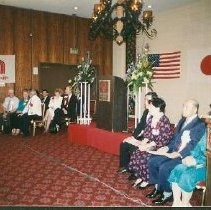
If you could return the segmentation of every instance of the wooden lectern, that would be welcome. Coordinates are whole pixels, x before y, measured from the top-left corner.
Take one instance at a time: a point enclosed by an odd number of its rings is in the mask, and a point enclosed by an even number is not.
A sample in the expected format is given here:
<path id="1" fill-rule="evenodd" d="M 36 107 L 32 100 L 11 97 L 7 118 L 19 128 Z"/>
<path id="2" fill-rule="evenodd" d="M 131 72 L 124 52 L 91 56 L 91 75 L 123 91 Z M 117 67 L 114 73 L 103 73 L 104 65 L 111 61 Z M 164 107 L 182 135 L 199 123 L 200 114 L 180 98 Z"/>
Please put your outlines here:
<path id="1" fill-rule="evenodd" d="M 120 77 L 108 76 L 100 76 L 99 79 L 98 101 L 97 110 L 97 119 L 96 123 L 98 128 L 100 128 L 111 131 L 126 131 L 127 129 L 127 87 L 123 79 L 119 78 Z"/>

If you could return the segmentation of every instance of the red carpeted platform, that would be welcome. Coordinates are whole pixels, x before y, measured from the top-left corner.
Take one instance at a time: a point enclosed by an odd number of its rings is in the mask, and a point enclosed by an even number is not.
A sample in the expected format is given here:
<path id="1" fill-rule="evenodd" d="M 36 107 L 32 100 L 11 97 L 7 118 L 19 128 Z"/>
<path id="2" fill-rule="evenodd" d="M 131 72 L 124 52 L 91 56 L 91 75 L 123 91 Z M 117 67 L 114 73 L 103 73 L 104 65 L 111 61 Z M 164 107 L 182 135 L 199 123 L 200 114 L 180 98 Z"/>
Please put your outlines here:
<path id="1" fill-rule="evenodd" d="M 68 128 L 68 139 L 69 141 L 85 145 L 88 145 L 98 149 L 101 151 L 117 155 L 119 155 L 119 148 L 120 144 L 123 140 L 124 139 L 129 136 L 129 134 L 123 133 L 117 133 L 111 132 L 101 129 L 96 128 L 93 124 L 89 126 L 85 125 L 74 124 L 70 124 Z"/>

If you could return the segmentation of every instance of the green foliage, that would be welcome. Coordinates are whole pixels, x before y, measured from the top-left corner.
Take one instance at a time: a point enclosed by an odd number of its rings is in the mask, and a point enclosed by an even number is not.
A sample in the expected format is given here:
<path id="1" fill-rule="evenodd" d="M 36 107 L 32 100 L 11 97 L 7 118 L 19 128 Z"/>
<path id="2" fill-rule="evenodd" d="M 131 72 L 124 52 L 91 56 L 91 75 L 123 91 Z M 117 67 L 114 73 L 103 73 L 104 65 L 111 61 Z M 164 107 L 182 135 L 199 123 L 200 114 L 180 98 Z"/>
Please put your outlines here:
<path id="1" fill-rule="evenodd" d="M 86 82 L 90 84 L 94 82 L 95 76 L 95 67 L 92 66 L 92 60 L 89 58 L 85 58 L 87 59 L 82 58 L 82 62 L 81 64 L 77 66 L 78 70 L 79 70 L 77 75 L 75 77 L 73 81 L 71 80 L 68 81 L 72 86 L 76 88 L 79 87 L 80 83 L 82 82 Z"/>
<path id="2" fill-rule="evenodd" d="M 138 56 L 137 60 L 135 64 L 133 63 L 130 64 L 127 71 L 127 76 L 126 81 L 128 86 L 131 91 L 138 92 L 139 87 L 144 87 L 146 84 L 147 83 L 149 88 L 152 89 L 153 85 L 152 86 L 152 81 L 153 73 L 152 64 L 148 61 L 148 57 L 146 53 L 145 52 L 142 56 Z"/>

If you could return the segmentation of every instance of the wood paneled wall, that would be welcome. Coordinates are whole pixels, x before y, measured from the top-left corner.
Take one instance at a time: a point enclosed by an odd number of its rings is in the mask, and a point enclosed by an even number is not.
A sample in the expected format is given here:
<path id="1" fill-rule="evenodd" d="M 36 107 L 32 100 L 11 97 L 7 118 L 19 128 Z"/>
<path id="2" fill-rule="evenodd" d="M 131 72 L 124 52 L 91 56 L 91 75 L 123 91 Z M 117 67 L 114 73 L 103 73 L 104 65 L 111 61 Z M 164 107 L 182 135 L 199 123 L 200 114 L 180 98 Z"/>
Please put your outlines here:
<path id="1" fill-rule="evenodd" d="M 16 83 L 14 84 L 17 95 L 20 96 L 23 89 L 26 88 L 34 88 L 39 89 L 39 75 L 33 75 L 32 72 L 33 67 L 38 67 L 41 62 L 72 64 L 80 64 L 81 58 L 85 56 L 87 51 L 90 51 L 93 60 L 93 64 L 99 66 L 99 73 L 103 75 L 112 75 L 112 42 L 98 37 L 95 41 L 90 41 L 88 38 L 89 24 L 89 19 L 77 17 L 31 10 L 23 9 L 0 5 L 0 54 L 16 54 Z M 7 84 L 6 87 L 0 87 L 0 101 L 4 97 L 8 87 L 13 87 L 13 84 Z M 70 48 L 74 48 L 76 46 L 79 50 L 78 55 L 70 54 Z"/>

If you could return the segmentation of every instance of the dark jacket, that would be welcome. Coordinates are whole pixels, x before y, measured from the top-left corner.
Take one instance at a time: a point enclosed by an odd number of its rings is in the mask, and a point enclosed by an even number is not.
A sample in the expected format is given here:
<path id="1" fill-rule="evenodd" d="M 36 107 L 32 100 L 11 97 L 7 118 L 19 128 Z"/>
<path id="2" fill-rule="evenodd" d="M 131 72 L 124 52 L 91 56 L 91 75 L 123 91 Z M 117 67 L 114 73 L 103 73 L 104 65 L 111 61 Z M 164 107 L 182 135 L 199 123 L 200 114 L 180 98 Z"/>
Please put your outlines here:
<path id="1" fill-rule="evenodd" d="M 140 121 L 135 129 L 133 133 L 133 137 L 136 139 L 139 139 L 139 137 L 138 137 L 141 132 L 145 129 L 147 116 L 149 111 L 147 110 L 149 109 L 145 109 L 142 116 Z"/>
<path id="2" fill-rule="evenodd" d="M 70 119 L 70 121 L 76 121 L 77 119 L 77 98 L 73 93 L 69 100 L 68 102 L 68 97 L 66 94 L 63 98 L 63 99 L 62 103 L 61 108 L 67 110 L 67 117 L 71 118 Z"/>
<path id="3" fill-rule="evenodd" d="M 45 110 L 47 110 L 49 108 L 50 96 L 47 96 L 44 102 L 44 98 L 40 101 L 45 104 Z"/>
<path id="4" fill-rule="evenodd" d="M 177 126 L 176 131 L 170 142 L 168 146 L 169 150 L 169 152 L 173 152 L 177 151 L 181 144 L 181 138 L 185 130 L 190 132 L 190 137 L 191 141 L 187 143 L 187 145 L 179 152 L 183 159 L 184 158 L 190 155 L 190 152 L 194 149 L 196 145 L 202 137 L 203 136 L 206 129 L 204 122 L 202 122 L 202 120 L 197 117 L 194 119 L 183 128 L 183 123 L 185 122 L 185 118 L 182 118 L 179 122 Z"/>

